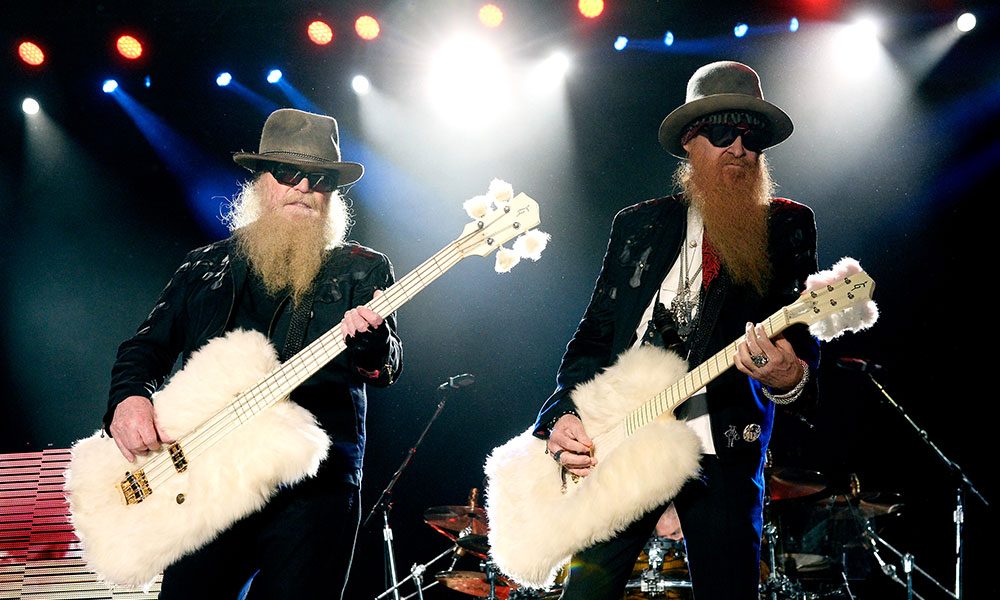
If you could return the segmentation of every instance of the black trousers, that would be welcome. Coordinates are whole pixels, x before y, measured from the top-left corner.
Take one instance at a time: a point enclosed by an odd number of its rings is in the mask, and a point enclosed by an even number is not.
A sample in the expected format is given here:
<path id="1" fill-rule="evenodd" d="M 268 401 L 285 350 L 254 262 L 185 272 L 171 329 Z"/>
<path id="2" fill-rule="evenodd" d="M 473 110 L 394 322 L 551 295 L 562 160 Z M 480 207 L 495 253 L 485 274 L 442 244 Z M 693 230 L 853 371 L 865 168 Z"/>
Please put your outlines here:
<path id="1" fill-rule="evenodd" d="M 341 599 L 347 581 L 360 519 L 360 489 L 352 484 L 320 476 L 279 491 L 262 510 L 236 523 L 210 543 L 165 569 L 160 596 L 161 600 L 186 599 L 236 600 L 249 582 L 248 599 L 317 598 Z"/>
<path id="2" fill-rule="evenodd" d="M 742 459 L 722 461 L 713 455 L 704 455 L 701 462 L 702 477 L 688 482 L 674 500 L 683 533 L 693 594 L 697 600 L 759 600 L 763 491 L 763 460 Z M 666 507 L 662 506 L 646 514 L 614 538 L 591 546 L 573 557 L 561 597 L 565 600 L 621 600 L 641 550 L 652 535 L 657 521 Z"/>

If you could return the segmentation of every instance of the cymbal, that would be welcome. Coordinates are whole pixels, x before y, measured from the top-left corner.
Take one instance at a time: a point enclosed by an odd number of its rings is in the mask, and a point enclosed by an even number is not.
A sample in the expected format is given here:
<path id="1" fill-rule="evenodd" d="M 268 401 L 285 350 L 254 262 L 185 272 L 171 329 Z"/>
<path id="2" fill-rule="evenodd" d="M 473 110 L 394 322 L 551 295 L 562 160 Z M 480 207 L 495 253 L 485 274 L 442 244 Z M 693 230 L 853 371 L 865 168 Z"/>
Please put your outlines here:
<path id="1" fill-rule="evenodd" d="M 435 578 L 448 588 L 467 594 L 483 598 L 490 597 L 490 584 L 484 573 L 472 571 L 446 571 L 436 574 Z M 502 577 L 498 577 L 499 580 L 494 583 L 495 598 L 506 600 L 514 587 Z"/>
<path id="2" fill-rule="evenodd" d="M 850 512 L 849 507 L 853 508 L 862 517 L 867 519 L 901 512 L 904 506 L 901 500 L 901 496 L 897 494 L 889 494 L 874 492 L 866 492 L 855 496 L 844 494 L 837 494 L 823 499 L 817 502 L 817 506 L 836 512 Z"/>
<path id="3" fill-rule="evenodd" d="M 451 539 L 455 540 L 467 529 L 476 534 L 485 534 L 487 530 L 487 522 L 485 510 L 479 507 L 461 506 L 440 506 L 427 509 L 424 513 L 424 521 L 433 528 Z"/>
<path id="4" fill-rule="evenodd" d="M 777 468 L 772 470 L 768 476 L 766 484 L 771 501 L 780 501 L 811 496 L 822 492 L 827 489 L 827 484 L 824 476 L 820 472 L 794 468 Z"/>
<path id="5" fill-rule="evenodd" d="M 835 565 L 835 561 L 829 557 L 817 554 L 801 553 L 790 553 L 782 555 L 785 559 L 793 561 L 796 572 L 814 572 L 828 569 Z"/>
<path id="6" fill-rule="evenodd" d="M 456 540 L 456 544 L 460 547 L 482 558 L 488 558 L 489 550 L 489 545 L 487 536 L 478 534 L 470 534 L 465 536 L 461 537 Z"/>

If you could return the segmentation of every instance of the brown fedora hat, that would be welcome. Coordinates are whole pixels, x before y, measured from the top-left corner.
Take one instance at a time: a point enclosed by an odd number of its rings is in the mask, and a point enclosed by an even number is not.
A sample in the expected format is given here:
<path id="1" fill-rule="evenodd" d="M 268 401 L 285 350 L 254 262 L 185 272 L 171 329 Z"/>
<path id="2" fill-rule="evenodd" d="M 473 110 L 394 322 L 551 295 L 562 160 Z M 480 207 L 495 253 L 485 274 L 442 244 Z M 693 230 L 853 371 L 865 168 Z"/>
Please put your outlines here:
<path id="1" fill-rule="evenodd" d="M 338 186 L 345 186 L 357 181 L 363 176 L 364 168 L 360 163 L 342 161 L 339 143 L 339 132 L 336 120 L 331 117 L 293 109 L 279 109 L 269 115 L 264 125 L 257 153 L 239 152 L 234 154 L 233 159 L 237 164 L 255 172 L 261 169 L 261 163 L 275 162 L 291 164 L 312 171 L 329 171 L 338 173 Z"/>
<path id="2" fill-rule="evenodd" d="M 662 122 L 659 129 L 659 141 L 666 150 L 678 158 L 686 158 L 686 152 L 681 144 L 681 137 L 690 123 L 704 116 L 721 111 L 750 111 L 758 114 L 767 121 L 772 137 L 767 147 L 776 145 L 791 135 L 793 127 L 790 117 L 778 107 L 764 100 L 759 75 L 747 65 L 733 61 L 719 61 L 702 66 L 691 77 L 687 86 L 685 103 L 671 112 Z"/>

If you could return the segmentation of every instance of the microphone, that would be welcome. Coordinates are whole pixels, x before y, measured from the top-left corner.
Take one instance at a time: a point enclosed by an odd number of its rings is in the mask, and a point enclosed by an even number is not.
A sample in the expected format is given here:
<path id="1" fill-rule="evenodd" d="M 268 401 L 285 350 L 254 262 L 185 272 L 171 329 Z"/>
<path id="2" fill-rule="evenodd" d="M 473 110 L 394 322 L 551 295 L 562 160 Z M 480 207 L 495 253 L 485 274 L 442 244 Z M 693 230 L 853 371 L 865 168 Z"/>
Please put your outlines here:
<path id="1" fill-rule="evenodd" d="M 882 365 L 860 358 L 846 357 L 842 357 L 836 360 L 837 366 L 844 369 L 858 371 L 864 373 L 869 373 L 881 371 L 883 369 Z"/>
<path id="2" fill-rule="evenodd" d="M 438 390 L 457 389 L 470 386 L 476 381 L 474 375 L 467 373 L 451 376 L 445 382 L 438 386 Z"/>

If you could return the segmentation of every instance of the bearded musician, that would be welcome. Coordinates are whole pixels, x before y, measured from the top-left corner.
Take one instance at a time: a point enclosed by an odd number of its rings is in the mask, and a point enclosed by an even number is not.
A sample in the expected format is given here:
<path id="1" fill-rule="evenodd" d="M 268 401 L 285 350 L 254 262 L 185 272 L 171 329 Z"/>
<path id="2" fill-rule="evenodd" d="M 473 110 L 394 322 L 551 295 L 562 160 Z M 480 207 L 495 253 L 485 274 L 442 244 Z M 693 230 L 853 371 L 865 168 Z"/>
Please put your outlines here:
<path id="1" fill-rule="evenodd" d="M 238 328 L 260 331 L 269 337 L 283 360 L 340 323 L 347 349 L 292 392 L 290 399 L 310 411 L 331 439 L 330 451 L 315 476 L 279 491 L 262 510 L 239 521 L 213 541 L 169 566 L 164 574 L 160 599 L 236 598 L 242 593 L 251 598 L 341 598 L 346 584 L 360 519 L 360 483 L 365 441 L 366 385 L 384 387 L 394 382 L 402 369 L 400 345 L 393 315 L 383 317 L 363 306 L 394 281 L 392 266 L 383 254 L 344 239 L 351 221 L 340 188 L 355 182 L 363 175 L 363 165 L 341 160 L 338 125 L 332 117 L 283 108 L 266 118 L 257 153 L 237 152 L 233 160 L 254 174 L 234 202 L 229 219 L 233 236 L 189 253 L 134 336 L 120 345 L 112 373 L 109 407 L 103 422 L 128 461 L 169 441 L 159 427 L 151 397 L 169 373 L 178 355 L 185 361 L 209 339 Z"/>
<path id="2" fill-rule="evenodd" d="M 547 439 L 547 451 L 570 474 L 586 478 L 597 465 L 592 442 L 570 396 L 575 387 L 599 374 L 622 352 L 637 344 L 655 344 L 677 349 L 693 368 L 746 333 L 735 355 L 736 370 L 728 370 L 679 407 L 676 415 L 696 432 L 702 444 L 699 476 L 687 482 L 673 501 L 683 532 L 693 592 L 698 600 L 758 600 L 764 481 L 763 469 L 776 406 L 814 399 L 820 346 L 803 326 L 794 326 L 771 341 L 757 322 L 797 299 L 808 276 L 817 270 L 816 233 L 812 210 L 801 204 L 772 196 L 774 187 L 763 151 L 789 137 L 794 126 L 785 112 L 764 99 L 758 74 L 745 64 L 725 60 L 700 67 L 688 81 L 686 102 L 663 119 L 658 139 L 666 150 L 681 160 L 674 177 L 681 193 L 629 206 L 615 217 L 604 262 L 589 305 L 563 357 L 557 376 L 558 388 L 542 407 L 535 425 L 535 435 Z M 661 505 L 607 541 L 599 542 L 573 556 L 562 599 L 620 599 L 637 557 L 666 508 Z"/>

